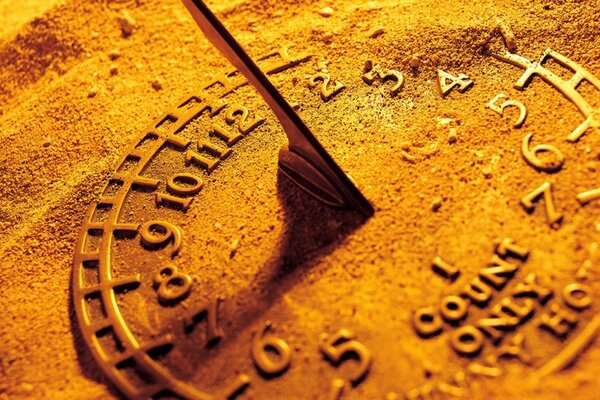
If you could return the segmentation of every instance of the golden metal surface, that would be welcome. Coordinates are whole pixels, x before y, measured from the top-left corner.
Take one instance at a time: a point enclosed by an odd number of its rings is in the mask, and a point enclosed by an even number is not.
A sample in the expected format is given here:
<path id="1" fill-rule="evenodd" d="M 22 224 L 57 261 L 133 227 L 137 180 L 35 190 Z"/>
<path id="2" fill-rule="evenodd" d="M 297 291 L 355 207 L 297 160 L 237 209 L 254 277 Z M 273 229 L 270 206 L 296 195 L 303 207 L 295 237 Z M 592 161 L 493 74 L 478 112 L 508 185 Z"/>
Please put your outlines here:
<path id="1" fill-rule="evenodd" d="M 181 2 L 103 1 L 87 3 L 66 1 L 0 44 L 2 73 L 0 155 L 3 161 L 2 257 L 3 317 L 0 398 L 269 399 L 595 399 L 600 391 L 599 311 L 600 167 L 599 109 L 600 105 L 599 9 L 588 2 L 484 2 L 342 1 L 333 4 L 239 0 L 208 5 L 256 63 L 241 63 L 253 86 L 211 47 Z M 326 207 L 293 185 L 290 177 L 326 204 L 366 209 L 360 199 L 368 198 L 375 211 L 372 217 Z M 319 151 L 285 147 L 289 130 L 312 136 Z M 299 170 L 308 160 L 314 169 Z"/>

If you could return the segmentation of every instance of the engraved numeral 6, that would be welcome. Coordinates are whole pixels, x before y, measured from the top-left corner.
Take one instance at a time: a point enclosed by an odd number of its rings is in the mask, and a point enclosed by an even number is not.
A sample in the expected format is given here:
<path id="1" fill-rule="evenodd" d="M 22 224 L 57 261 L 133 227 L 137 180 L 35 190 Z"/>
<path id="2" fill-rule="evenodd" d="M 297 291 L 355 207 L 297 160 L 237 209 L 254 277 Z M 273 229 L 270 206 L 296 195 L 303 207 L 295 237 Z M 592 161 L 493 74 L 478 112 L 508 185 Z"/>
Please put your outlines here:
<path id="1" fill-rule="evenodd" d="M 536 169 L 547 172 L 555 172 L 561 169 L 564 163 L 565 158 L 561 151 L 552 145 L 544 144 L 537 145 L 530 149 L 529 147 L 532 136 L 532 134 L 527 134 L 524 138 L 522 144 L 521 151 L 524 158 L 527 163 Z M 554 159 L 550 160 L 541 160 L 537 155 L 541 153 L 551 153 L 554 155 Z"/>
<path id="2" fill-rule="evenodd" d="M 270 322 L 267 322 L 265 327 L 261 333 L 254 336 L 252 344 L 251 353 L 254 364 L 261 373 L 269 376 L 273 376 L 281 374 L 287 370 L 291 363 L 291 351 L 289 346 L 285 341 L 270 334 L 265 335 L 271 328 Z M 276 358 L 268 354 L 270 353 L 275 354 Z"/>
<path id="3" fill-rule="evenodd" d="M 158 220 L 156 221 L 149 221 L 143 224 L 140 229 L 141 241 L 144 247 L 152 249 L 166 245 L 169 241 L 173 240 L 173 247 L 171 251 L 171 257 L 177 255 L 181 248 L 182 244 L 182 236 L 180 228 L 168 222 Z"/>
<path id="4" fill-rule="evenodd" d="M 167 265 L 160 270 L 154 277 L 154 286 L 157 291 L 159 300 L 163 304 L 171 304 L 179 302 L 187 297 L 191 291 L 192 279 L 190 275 L 178 271 L 177 267 L 173 265 Z"/>
<path id="5" fill-rule="evenodd" d="M 346 329 L 342 329 L 333 335 L 320 345 L 320 349 L 324 356 L 335 365 L 341 364 L 343 358 L 350 355 L 354 355 L 358 359 L 359 365 L 359 369 L 351 375 L 349 380 L 355 385 L 359 383 L 367 375 L 372 363 L 372 356 L 370 351 L 361 343 L 355 340 L 353 333 Z"/>

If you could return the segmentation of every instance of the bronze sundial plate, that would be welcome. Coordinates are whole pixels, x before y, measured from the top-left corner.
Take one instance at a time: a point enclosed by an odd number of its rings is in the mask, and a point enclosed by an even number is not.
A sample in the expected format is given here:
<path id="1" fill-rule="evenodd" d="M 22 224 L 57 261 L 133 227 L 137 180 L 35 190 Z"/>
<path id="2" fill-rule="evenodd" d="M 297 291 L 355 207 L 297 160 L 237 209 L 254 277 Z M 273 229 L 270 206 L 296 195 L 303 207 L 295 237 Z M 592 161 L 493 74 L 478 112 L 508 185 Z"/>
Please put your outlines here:
<path id="1" fill-rule="evenodd" d="M 83 119 L 104 121 L 93 142 L 81 123 L 71 135 L 80 136 L 93 177 L 80 188 L 83 202 L 65 202 L 60 215 L 78 215 L 70 296 L 76 315 L 71 330 L 90 378 L 100 372 L 110 380 L 80 379 L 81 393 L 156 399 L 509 399 L 593 399 L 599 391 L 600 271 L 600 39 L 597 34 L 600 9 L 588 2 L 478 3 L 383 1 L 295 4 L 254 0 L 209 4 L 376 210 L 373 217 L 327 208 L 298 189 L 276 166 L 285 134 L 260 96 L 206 41 L 181 3 L 88 5 L 103 24 L 94 29 L 101 32 L 125 12 L 137 22 L 128 37 L 123 37 L 116 22 L 102 49 L 91 50 L 80 70 L 64 77 L 63 85 L 99 70 L 97 94 L 78 93 Z M 57 14 L 83 12 L 82 5 L 68 4 Z M 117 59 L 95 54 L 115 47 L 121 48 Z M 94 148 L 100 137 L 111 142 L 103 151 Z M 26 397 L 11 384 L 5 393 Z M 34 341 L 34 333 L 22 332 L 23 337 Z M 47 366 L 52 379 L 63 380 Z"/>

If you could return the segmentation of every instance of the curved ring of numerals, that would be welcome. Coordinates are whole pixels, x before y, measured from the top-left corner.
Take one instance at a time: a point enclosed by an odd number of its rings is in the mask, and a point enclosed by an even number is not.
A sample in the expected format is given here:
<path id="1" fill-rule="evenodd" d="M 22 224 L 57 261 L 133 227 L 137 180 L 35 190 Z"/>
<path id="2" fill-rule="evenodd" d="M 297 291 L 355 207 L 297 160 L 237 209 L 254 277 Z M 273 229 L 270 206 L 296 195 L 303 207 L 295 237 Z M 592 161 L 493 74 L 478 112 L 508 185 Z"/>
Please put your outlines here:
<path id="1" fill-rule="evenodd" d="M 248 83 L 235 71 L 217 74 L 203 89 L 202 94 L 187 97 L 173 110 L 160 118 L 141 134 L 129 149 L 105 187 L 99 200 L 88 209 L 76 247 L 73 274 L 73 295 L 76 312 L 83 338 L 106 375 L 130 398 L 150 398 L 167 390 L 182 398 L 209 399 L 214 397 L 179 380 L 148 354 L 154 350 L 170 344 L 174 338 L 168 334 L 148 342 L 140 343 L 128 327 L 117 303 L 117 293 L 141 285 L 140 274 L 117 279 L 112 276 L 110 252 L 117 233 L 139 234 L 144 248 L 162 247 L 171 242 L 171 257 L 175 257 L 182 248 L 182 234 L 179 228 L 166 221 L 155 220 L 141 224 L 121 222 L 121 213 L 128 194 L 137 188 L 154 191 L 156 207 L 167 206 L 187 210 L 196 194 L 204 187 L 201 177 L 188 173 L 177 173 L 166 181 L 166 190 L 158 192 L 160 181 L 141 176 L 149 163 L 166 145 L 184 152 L 186 165 L 194 164 L 210 173 L 231 153 L 229 147 L 263 123 L 263 119 L 251 119 L 246 108 L 237 104 L 227 104 L 222 98 Z M 523 89 L 534 73 L 557 88 L 578 107 L 587 120 L 566 139 L 574 143 L 590 128 L 597 128 L 599 111 L 592 109 L 575 89 L 584 78 L 600 90 L 600 81 L 580 66 L 551 50 L 546 50 L 540 62 L 532 62 L 511 53 L 496 57 L 527 70 L 515 87 Z M 251 351 L 256 367 L 265 375 L 275 376 L 285 372 L 290 365 L 290 348 L 284 341 L 266 332 L 272 327 L 268 323 L 263 332 L 254 336 Z M 361 366 L 349 380 L 354 385 L 364 378 L 371 365 L 371 353 L 346 330 L 340 330 L 320 347 L 324 357 L 336 365 L 348 351 L 358 357 Z M 169 263 L 157 270 L 152 282 L 160 304 L 178 303 L 189 295 L 192 278 Z M 531 146 L 533 138 L 530 133 L 523 138 L 521 151 L 524 159 L 532 167 L 547 173 L 558 172 L 564 163 L 564 156 L 556 147 L 546 144 Z M 215 124 L 211 126 L 210 135 L 221 139 L 228 147 L 218 147 L 207 141 L 192 142 L 178 135 L 189 123 L 206 112 L 212 117 L 223 112 L 227 124 L 237 124 L 238 132 L 232 133 Z M 391 83 L 390 92 L 393 97 L 403 88 L 404 77 L 400 72 L 367 62 L 361 79 L 370 86 L 376 81 Z M 547 182 L 520 200 L 527 212 L 533 211 L 535 202 L 545 198 L 548 223 L 556 228 L 563 217 L 553 206 L 551 184 Z M 346 88 L 343 84 L 330 78 L 326 66 L 309 78 L 309 87 L 319 90 L 323 101 L 328 101 Z M 184 328 L 191 326 L 196 316 L 204 315 L 208 321 L 208 341 L 215 341 L 222 335 L 215 320 L 219 299 L 195 309 L 184 319 Z M 464 73 L 456 76 L 437 70 L 440 94 L 443 98 L 454 88 L 463 93 L 474 84 Z M 267 74 L 276 74 L 307 60 L 310 56 L 292 58 L 285 48 L 261 58 L 258 62 L 280 58 L 277 62 L 265 67 Z M 500 94 L 486 105 L 501 116 L 507 107 L 516 107 L 520 113 L 513 127 L 520 128 L 526 120 L 527 110 L 524 104 Z M 552 57 L 577 72 L 571 81 L 563 81 L 540 65 L 546 57 Z M 423 308 L 424 321 L 437 322 L 437 326 L 426 326 L 417 319 L 417 329 L 422 336 L 434 335 L 442 329 L 440 317 Z M 153 384 L 140 386 L 122 372 L 124 365 L 133 366 Z M 453 314 L 443 315 L 444 319 L 463 318 L 467 308 L 461 308 L 461 297 L 453 296 L 447 300 L 459 308 Z M 576 196 L 581 205 L 600 197 L 600 189 L 593 189 Z M 339 399 L 346 383 L 342 379 L 333 379 L 330 398 Z M 225 397 L 239 392 L 250 381 L 246 375 L 240 375 Z M 453 280 L 458 273 L 440 259 L 433 265 Z M 106 350 L 98 339 L 112 333 L 118 352 Z M 93 317 L 88 304 L 91 298 L 100 301 L 103 318 Z M 467 326 L 460 332 L 466 338 L 482 335 L 475 328 Z M 83 277 L 92 270 L 97 278 L 97 284 L 88 285 Z M 458 353 L 471 354 L 471 350 L 463 349 L 460 335 L 456 334 Z M 266 355 L 267 347 L 281 356 L 275 361 Z M 543 153 L 554 155 L 552 161 L 538 156 Z M 600 322 L 595 320 L 594 331 L 598 331 Z M 505 263 L 499 257 L 495 263 Z"/>
<path id="2" fill-rule="evenodd" d="M 198 151 L 189 149 L 191 142 L 178 135 L 191 121 L 207 111 L 212 117 L 225 109 L 226 122 L 233 123 L 237 121 L 240 134 L 229 134 L 215 125 L 210 133 L 222 139 L 230 146 L 265 120 L 249 121 L 247 108 L 237 105 L 228 105 L 220 100 L 236 89 L 247 84 L 237 71 L 219 74 L 205 86 L 202 94 L 185 98 L 175 110 L 164 115 L 143 132 L 129 149 L 103 190 L 100 199 L 88 209 L 76 246 L 73 273 L 73 294 L 74 304 L 82 335 L 97 362 L 114 384 L 130 398 L 150 398 L 167 390 L 180 397 L 198 399 L 213 399 L 211 395 L 202 392 L 179 380 L 149 355 L 151 351 L 169 344 L 173 340 L 170 334 L 149 342 L 140 343 L 128 327 L 117 303 L 117 293 L 141 285 L 140 274 L 118 279 L 114 279 L 111 267 L 111 249 L 117 233 L 140 234 L 143 246 L 159 246 L 171 241 L 173 245 L 171 255 L 175 257 L 181 246 L 181 233 L 177 227 L 164 221 L 152 221 L 142 224 L 120 222 L 124 203 L 129 193 L 136 188 L 157 191 L 160 181 L 141 176 L 145 167 L 165 145 L 185 151 L 186 163 L 195 163 L 210 172 L 218 165 L 219 159 L 228 153 L 205 143 L 198 143 Z M 191 198 L 180 197 L 196 194 L 204 183 L 193 174 L 178 174 L 167 181 L 167 193 L 156 193 L 156 206 L 167 203 L 185 210 L 191 204 Z M 178 301 L 187 295 L 189 284 L 189 275 L 179 273 L 175 266 L 165 266 L 157 273 L 153 281 L 161 303 Z M 272 62 L 264 68 L 268 74 L 276 74 L 307 60 L 310 56 L 291 58 L 286 46 L 278 51 L 261 58 L 259 62 Z M 153 383 L 139 387 L 121 371 L 124 365 L 134 365 L 135 370 Z M 118 352 L 106 350 L 100 343 L 99 337 L 103 337 L 111 332 Z M 99 300 L 104 318 L 94 318 L 88 304 L 91 299 Z M 91 270 L 97 277 L 97 284 L 88 285 L 84 276 Z M 247 383 L 248 377 L 241 375 L 233 391 Z M 206 92 L 219 86 L 220 94 L 209 96 Z M 203 157 L 202 150 L 218 159 Z M 218 332 L 212 332 L 209 337 L 219 337 Z"/>

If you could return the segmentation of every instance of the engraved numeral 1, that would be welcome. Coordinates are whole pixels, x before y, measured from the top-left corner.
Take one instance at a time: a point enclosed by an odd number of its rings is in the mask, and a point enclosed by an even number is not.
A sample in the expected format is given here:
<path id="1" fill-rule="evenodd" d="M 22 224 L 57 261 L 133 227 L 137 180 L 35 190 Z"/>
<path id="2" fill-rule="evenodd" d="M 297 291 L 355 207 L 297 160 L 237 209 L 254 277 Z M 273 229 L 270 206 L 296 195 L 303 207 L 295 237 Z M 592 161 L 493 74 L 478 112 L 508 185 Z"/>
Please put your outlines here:
<path id="1" fill-rule="evenodd" d="M 225 159 L 231 154 L 232 150 L 218 147 L 208 141 L 202 140 L 197 143 L 197 151 L 191 150 L 188 149 L 185 154 L 186 165 L 193 164 L 204 169 L 209 173 L 213 171 L 218 166 L 221 161 Z M 203 152 L 217 158 L 209 158 L 203 154 Z"/>
<path id="2" fill-rule="evenodd" d="M 177 207 L 186 212 L 194 198 L 183 198 L 178 196 L 189 196 L 197 194 L 203 188 L 204 184 L 203 180 L 199 177 L 193 174 L 185 173 L 179 173 L 170 177 L 167 183 L 167 193 L 157 193 L 155 197 L 155 202 L 157 206 L 166 205 L 173 207 Z"/>
<path id="3" fill-rule="evenodd" d="M 242 134 L 236 133 L 231 132 L 215 124 L 213 124 L 210 129 L 209 134 L 210 136 L 214 136 L 219 138 L 226 142 L 227 146 L 230 147 L 240 140 L 243 136 Z"/>
<path id="4" fill-rule="evenodd" d="M 534 210 L 535 206 L 533 203 L 539 200 L 543 197 L 546 207 L 546 213 L 549 225 L 553 226 L 562 220 L 563 215 L 556 211 L 556 209 L 552 195 L 552 187 L 550 182 L 546 182 L 522 198 L 521 203 L 525 210 L 530 213 Z"/>

